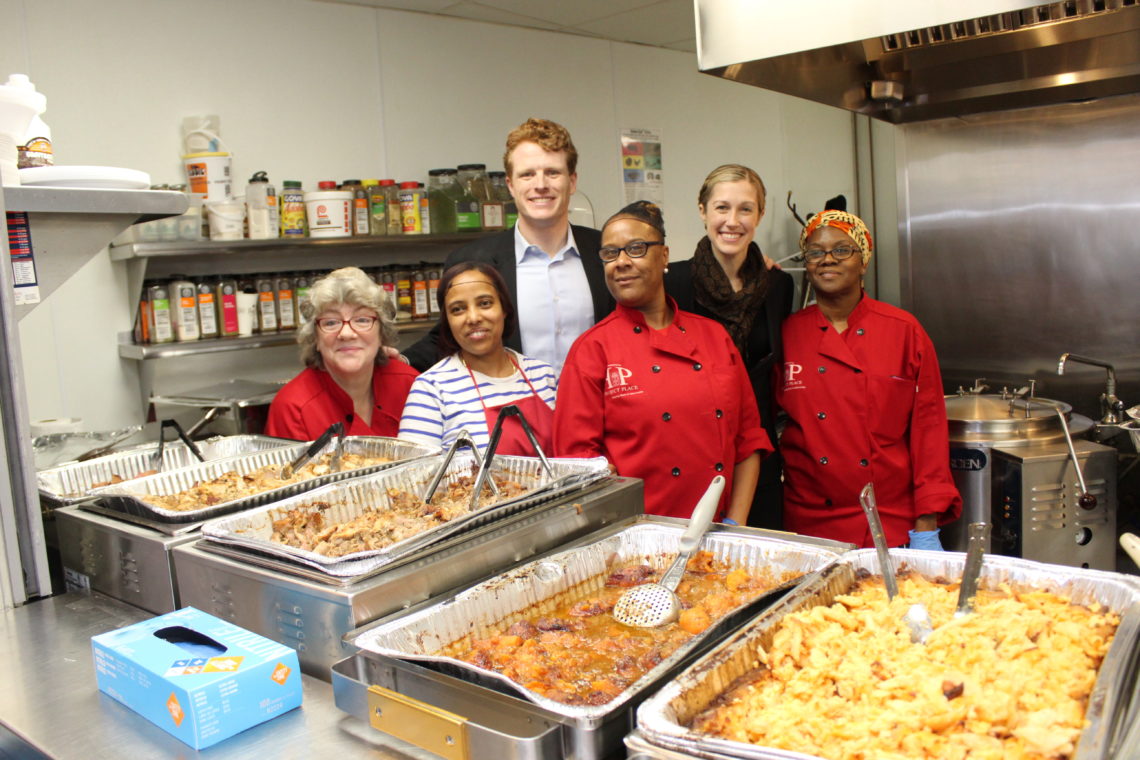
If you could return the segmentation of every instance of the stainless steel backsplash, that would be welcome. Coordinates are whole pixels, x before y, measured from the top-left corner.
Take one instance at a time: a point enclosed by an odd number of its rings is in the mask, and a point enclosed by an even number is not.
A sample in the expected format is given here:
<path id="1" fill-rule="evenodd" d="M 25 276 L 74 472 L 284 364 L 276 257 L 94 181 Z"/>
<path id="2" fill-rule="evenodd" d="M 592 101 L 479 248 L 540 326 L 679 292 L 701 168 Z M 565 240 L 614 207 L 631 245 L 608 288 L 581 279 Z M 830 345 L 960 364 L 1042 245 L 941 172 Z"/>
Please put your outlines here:
<path id="1" fill-rule="evenodd" d="M 1025 385 L 1028 378 L 1038 379 L 1038 395 L 1069 401 L 1077 411 L 1097 419 L 1105 371 L 1071 364 L 1063 378 L 1056 375 L 1057 359 L 1066 350 L 1101 359 L 1116 365 L 1120 396 L 1128 407 L 1140 403 L 1140 96 L 1131 96 L 905 125 L 896 133 L 902 305 L 917 316 L 936 344 L 948 392 L 983 376 L 991 387 Z"/>

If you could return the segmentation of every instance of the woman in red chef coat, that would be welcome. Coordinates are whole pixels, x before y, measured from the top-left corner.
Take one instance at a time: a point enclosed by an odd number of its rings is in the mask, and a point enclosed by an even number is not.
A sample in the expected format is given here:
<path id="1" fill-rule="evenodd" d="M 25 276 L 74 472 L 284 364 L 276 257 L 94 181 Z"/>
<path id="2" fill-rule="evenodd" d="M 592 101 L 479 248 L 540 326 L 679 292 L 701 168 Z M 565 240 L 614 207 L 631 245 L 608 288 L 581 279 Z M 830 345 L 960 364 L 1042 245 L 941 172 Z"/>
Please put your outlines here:
<path id="1" fill-rule="evenodd" d="M 347 267 L 336 270 L 313 284 L 308 300 L 300 305 L 304 321 L 299 327 L 297 339 L 306 368 L 279 391 L 270 406 L 266 429 L 267 435 L 312 441 L 336 421 L 344 422 L 346 435 L 396 436 L 407 394 L 418 372 L 399 360 L 390 360 L 385 347 L 395 345 L 394 308 L 380 287 L 357 267 Z"/>
<path id="2" fill-rule="evenodd" d="M 619 474 L 645 480 L 645 513 L 687 518 L 712 479 L 720 473 L 731 486 L 723 494 L 718 515 L 743 524 L 750 509 L 762 456 L 773 450 L 768 435 L 761 426 L 755 398 L 745 367 L 726 330 L 715 321 L 680 310 L 664 290 L 663 278 L 668 262 L 663 219 L 657 206 L 640 200 L 619 211 L 603 225 L 601 250 L 607 286 L 619 304 L 614 312 L 582 335 L 572 346 L 560 378 L 554 424 L 555 447 L 559 456 L 579 457 L 606 456 Z"/>
<path id="3" fill-rule="evenodd" d="M 871 534 L 857 497 L 868 482 L 872 482 L 888 543 L 894 547 L 908 543 L 914 548 L 939 549 L 938 526 L 958 518 L 962 502 L 950 474 L 947 420 L 939 367 L 933 344 L 915 318 L 899 308 L 871 299 L 862 291 L 862 278 L 873 251 L 871 236 L 861 219 L 843 211 L 829 210 L 810 217 L 801 237 L 807 275 L 815 293 L 816 304 L 792 315 L 783 323 L 784 375 L 776 381 L 776 401 L 789 417 L 781 439 L 785 476 L 785 528 L 794 532 L 872 546 Z"/>

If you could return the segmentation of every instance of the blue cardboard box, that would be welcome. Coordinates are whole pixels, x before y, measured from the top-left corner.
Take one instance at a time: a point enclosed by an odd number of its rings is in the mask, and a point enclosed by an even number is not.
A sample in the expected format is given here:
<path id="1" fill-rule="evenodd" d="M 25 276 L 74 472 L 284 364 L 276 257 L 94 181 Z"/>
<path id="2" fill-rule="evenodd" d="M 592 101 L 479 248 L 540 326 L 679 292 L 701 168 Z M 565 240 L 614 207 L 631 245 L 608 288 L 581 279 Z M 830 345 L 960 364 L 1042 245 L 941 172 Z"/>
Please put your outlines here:
<path id="1" fill-rule="evenodd" d="M 189 607 L 91 638 L 99 689 L 197 750 L 204 748 L 299 706 L 302 701 L 301 671 L 295 650 L 205 613 Z"/>

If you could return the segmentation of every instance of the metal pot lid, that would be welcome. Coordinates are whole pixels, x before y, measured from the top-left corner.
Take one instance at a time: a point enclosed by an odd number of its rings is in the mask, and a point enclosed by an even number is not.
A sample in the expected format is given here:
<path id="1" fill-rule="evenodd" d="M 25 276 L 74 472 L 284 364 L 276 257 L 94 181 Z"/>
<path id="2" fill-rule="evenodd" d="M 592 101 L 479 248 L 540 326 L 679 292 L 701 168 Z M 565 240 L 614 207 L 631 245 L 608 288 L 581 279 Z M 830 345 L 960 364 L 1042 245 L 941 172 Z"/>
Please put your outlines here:
<path id="1" fill-rule="evenodd" d="M 951 441 L 1001 441 L 1005 442 L 1050 440 L 1064 436 L 1057 410 L 1061 411 L 1067 420 L 1071 418 L 1072 407 L 1064 402 L 1038 398 L 1029 399 L 1015 398 L 994 394 L 968 394 L 945 396 Z"/>

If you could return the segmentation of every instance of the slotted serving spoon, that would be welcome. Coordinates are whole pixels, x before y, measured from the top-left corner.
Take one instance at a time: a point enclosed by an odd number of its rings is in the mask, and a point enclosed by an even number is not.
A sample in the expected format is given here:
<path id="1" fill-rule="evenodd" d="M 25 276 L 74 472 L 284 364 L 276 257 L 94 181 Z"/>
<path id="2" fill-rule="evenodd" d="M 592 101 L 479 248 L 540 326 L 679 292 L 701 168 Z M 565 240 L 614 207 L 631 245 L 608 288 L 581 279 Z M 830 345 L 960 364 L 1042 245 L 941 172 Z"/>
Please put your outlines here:
<path id="1" fill-rule="evenodd" d="M 694 509 L 689 525 L 679 543 L 679 554 L 663 575 L 659 583 L 650 583 L 637 586 L 627 591 L 617 600 L 612 615 L 618 622 L 632 627 L 653 628 L 672 622 L 679 616 L 681 609 L 680 601 L 675 592 L 682 578 L 688 561 L 700 545 L 712 522 L 725 484 L 724 476 L 717 475 L 712 481 Z"/>

